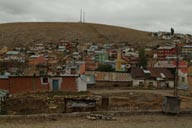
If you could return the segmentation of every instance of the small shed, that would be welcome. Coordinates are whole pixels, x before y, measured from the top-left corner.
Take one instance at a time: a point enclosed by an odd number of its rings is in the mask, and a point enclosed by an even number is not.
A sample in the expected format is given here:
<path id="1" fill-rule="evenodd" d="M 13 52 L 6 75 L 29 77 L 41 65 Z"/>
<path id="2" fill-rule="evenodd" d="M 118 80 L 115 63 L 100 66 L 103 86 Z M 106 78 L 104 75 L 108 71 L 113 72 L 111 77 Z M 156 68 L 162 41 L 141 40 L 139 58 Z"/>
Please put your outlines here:
<path id="1" fill-rule="evenodd" d="M 180 108 L 180 101 L 181 101 L 179 97 L 171 96 L 166 96 L 163 98 L 163 102 L 162 107 L 163 112 L 167 114 L 167 113 L 174 114 L 179 114 Z"/>
<path id="2" fill-rule="evenodd" d="M 96 103 L 96 99 L 92 98 L 81 98 L 75 97 L 73 98 L 64 98 L 64 112 L 83 112 L 96 111 L 96 107 L 97 107 Z"/>

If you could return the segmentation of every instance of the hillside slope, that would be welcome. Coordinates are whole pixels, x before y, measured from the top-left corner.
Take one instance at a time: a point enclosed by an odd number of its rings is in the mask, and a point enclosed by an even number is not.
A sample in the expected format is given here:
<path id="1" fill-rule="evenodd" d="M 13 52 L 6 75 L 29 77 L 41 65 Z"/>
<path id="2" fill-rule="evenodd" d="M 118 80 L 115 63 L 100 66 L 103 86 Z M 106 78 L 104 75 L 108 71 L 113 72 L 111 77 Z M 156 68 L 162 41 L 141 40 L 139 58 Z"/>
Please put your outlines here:
<path id="1" fill-rule="evenodd" d="M 153 40 L 150 33 L 136 30 L 132 29 L 125 28 L 113 26 L 97 24 L 83 23 L 47 23 L 44 22 L 40 23 L 14 23 L 0 24 L 0 42 L 1 46 L 4 45 L 11 46 L 30 45 L 36 43 L 58 42 L 60 40 L 68 40 L 70 41 L 78 39 L 80 43 L 88 43 L 92 42 L 101 43 L 110 43 L 129 42 L 130 44 L 139 45 L 144 45 L 149 44 L 154 41 Z"/>

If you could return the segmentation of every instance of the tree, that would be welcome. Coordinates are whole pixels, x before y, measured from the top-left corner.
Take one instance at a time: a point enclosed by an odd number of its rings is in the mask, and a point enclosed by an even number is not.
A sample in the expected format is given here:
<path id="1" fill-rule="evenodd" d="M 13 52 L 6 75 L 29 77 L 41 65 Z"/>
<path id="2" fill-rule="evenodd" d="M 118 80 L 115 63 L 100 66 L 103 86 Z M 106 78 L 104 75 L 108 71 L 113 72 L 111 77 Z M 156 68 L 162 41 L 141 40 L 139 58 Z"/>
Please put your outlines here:
<path id="1" fill-rule="evenodd" d="M 175 29 L 171 28 L 171 35 L 174 35 L 174 30 Z"/>
<path id="2" fill-rule="evenodd" d="M 144 49 L 140 49 L 139 52 L 139 61 L 138 66 L 142 67 L 141 66 L 144 68 L 148 67 L 147 66 L 147 59 L 145 55 L 145 50 Z"/>
<path id="3" fill-rule="evenodd" d="M 99 71 L 104 72 L 110 72 L 114 71 L 113 67 L 110 65 L 106 64 L 103 64 L 99 65 L 99 67 L 95 70 Z"/>

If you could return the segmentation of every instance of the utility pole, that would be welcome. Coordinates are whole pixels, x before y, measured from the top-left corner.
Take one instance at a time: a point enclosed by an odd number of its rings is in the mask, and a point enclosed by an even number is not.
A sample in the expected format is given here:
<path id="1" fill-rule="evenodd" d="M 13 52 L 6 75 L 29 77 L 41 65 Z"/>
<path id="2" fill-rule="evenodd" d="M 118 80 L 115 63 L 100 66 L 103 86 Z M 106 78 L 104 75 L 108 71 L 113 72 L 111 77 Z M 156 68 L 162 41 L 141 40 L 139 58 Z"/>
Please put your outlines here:
<path id="1" fill-rule="evenodd" d="M 177 97 L 178 95 L 177 89 L 179 81 L 178 73 L 179 67 L 179 52 L 178 45 L 176 42 L 176 48 L 175 46 L 176 50 L 176 65 L 175 78 L 174 91 L 174 96 Z"/>

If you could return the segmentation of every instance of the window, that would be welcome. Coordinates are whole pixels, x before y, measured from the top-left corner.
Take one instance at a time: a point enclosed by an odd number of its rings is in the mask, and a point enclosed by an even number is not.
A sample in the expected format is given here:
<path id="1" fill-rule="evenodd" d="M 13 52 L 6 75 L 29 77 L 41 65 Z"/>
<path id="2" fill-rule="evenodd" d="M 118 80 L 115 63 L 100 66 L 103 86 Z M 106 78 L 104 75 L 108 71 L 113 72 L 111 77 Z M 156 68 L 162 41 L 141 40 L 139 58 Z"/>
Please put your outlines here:
<path id="1" fill-rule="evenodd" d="M 144 83 L 140 81 L 139 84 L 140 87 L 143 87 L 144 85 Z"/>
<path id="2" fill-rule="evenodd" d="M 169 83 L 166 83 L 166 87 L 169 88 Z"/>
<path id="3" fill-rule="evenodd" d="M 42 80 L 42 84 L 48 84 L 48 78 L 47 77 L 43 77 Z"/>
<path id="4" fill-rule="evenodd" d="M 90 82 L 90 78 L 88 76 L 86 80 L 88 82 Z"/>
<path id="5" fill-rule="evenodd" d="M 185 77 L 182 77 L 182 82 L 185 82 Z"/>
<path id="6" fill-rule="evenodd" d="M 149 86 L 152 87 L 153 87 L 153 82 L 149 82 Z"/>

